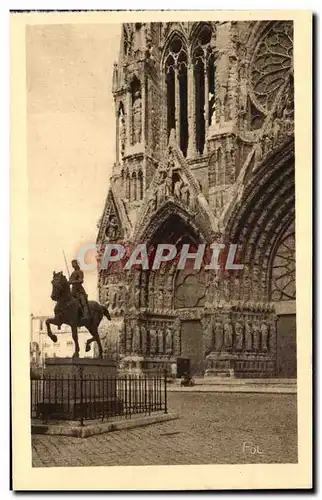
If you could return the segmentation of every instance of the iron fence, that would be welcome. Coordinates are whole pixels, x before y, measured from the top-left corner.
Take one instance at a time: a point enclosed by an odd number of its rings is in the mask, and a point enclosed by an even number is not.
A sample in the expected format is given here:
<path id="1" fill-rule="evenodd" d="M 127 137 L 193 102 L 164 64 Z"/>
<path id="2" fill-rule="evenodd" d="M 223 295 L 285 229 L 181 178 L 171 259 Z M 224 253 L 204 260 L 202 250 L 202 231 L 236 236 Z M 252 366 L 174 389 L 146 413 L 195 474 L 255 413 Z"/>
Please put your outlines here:
<path id="1" fill-rule="evenodd" d="M 82 425 L 84 420 L 105 419 L 118 416 L 123 417 L 130 417 L 135 414 L 150 414 L 157 411 L 167 412 L 167 376 L 163 375 L 145 376 L 141 375 L 135 376 L 110 377 L 92 376 L 88 375 L 43 377 L 36 379 L 31 379 L 31 419 L 38 419 L 43 422 L 65 420 L 79 421 Z"/>

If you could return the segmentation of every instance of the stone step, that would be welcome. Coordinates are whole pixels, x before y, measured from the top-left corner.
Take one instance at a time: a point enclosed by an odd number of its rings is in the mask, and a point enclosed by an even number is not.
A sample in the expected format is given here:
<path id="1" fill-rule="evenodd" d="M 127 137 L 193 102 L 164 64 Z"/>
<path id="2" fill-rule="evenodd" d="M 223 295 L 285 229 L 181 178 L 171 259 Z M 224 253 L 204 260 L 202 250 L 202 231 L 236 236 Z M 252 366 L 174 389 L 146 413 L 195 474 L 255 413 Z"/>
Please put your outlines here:
<path id="1" fill-rule="evenodd" d="M 297 384 L 296 379 L 266 378 L 250 378 L 246 379 L 242 378 L 218 377 L 207 376 L 205 377 L 194 377 L 195 385 L 250 385 L 257 385 L 255 384 L 264 385 L 276 385 L 278 386 L 283 385 L 292 386 Z M 180 379 L 176 381 L 176 384 L 182 384 Z"/>

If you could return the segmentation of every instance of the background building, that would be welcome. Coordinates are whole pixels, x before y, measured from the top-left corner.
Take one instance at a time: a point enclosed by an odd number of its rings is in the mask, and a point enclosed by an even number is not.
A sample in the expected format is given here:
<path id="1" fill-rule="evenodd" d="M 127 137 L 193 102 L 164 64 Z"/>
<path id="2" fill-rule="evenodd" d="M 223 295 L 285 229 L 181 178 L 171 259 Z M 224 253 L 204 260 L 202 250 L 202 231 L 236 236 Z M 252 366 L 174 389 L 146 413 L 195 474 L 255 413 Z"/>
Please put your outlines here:
<path id="1" fill-rule="evenodd" d="M 51 325 L 51 329 L 54 334 L 57 335 L 57 341 L 55 344 L 48 336 L 45 321 L 49 316 L 35 316 L 31 315 L 31 333 L 30 350 L 31 362 L 34 366 L 36 363 L 41 366 L 45 365 L 46 359 L 56 357 L 66 357 L 71 358 L 74 352 L 74 343 L 72 338 L 71 329 L 67 325 L 63 325 L 59 331 L 55 325 Z M 89 332 L 84 328 L 79 328 L 78 332 L 80 351 L 80 357 L 94 357 L 93 345 L 91 351 L 85 353 L 85 345 L 87 340 L 90 336 Z"/>
<path id="2" fill-rule="evenodd" d="M 239 260 L 244 266 L 243 270 L 228 272 L 223 269 L 215 273 L 189 270 L 178 272 L 173 264 L 163 265 L 159 271 L 135 271 L 123 274 L 117 265 L 100 272 L 98 284 L 100 301 L 108 305 L 113 321 L 111 329 L 118 332 L 120 349 L 128 366 L 150 367 L 167 365 L 188 358 L 194 373 L 296 377 L 294 132 L 293 57 L 293 25 L 290 21 L 256 22 L 139 23 L 123 25 L 119 61 L 114 65 L 113 88 L 115 103 L 116 155 L 111 182 L 98 233 L 98 243 L 122 241 L 129 246 L 146 242 L 152 254 L 157 243 L 174 243 L 179 250 L 183 243 L 235 243 L 239 245 Z"/>

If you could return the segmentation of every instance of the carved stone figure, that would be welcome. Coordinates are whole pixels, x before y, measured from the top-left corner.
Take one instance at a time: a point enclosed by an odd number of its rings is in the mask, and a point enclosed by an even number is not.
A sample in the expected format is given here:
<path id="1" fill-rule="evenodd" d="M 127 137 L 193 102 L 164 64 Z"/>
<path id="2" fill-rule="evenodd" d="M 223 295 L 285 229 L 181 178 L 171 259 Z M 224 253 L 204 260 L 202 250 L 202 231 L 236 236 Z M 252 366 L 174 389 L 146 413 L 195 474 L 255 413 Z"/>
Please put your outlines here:
<path id="1" fill-rule="evenodd" d="M 254 148 L 254 157 L 255 163 L 259 162 L 262 158 L 263 154 L 261 143 L 259 141 L 255 143 Z"/>
<path id="2" fill-rule="evenodd" d="M 181 198 L 183 202 L 186 206 L 189 206 L 190 204 L 190 190 L 188 184 L 183 184 L 181 188 Z"/>
<path id="3" fill-rule="evenodd" d="M 154 305 L 155 309 L 162 310 L 163 306 L 164 295 L 162 291 L 160 289 L 155 292 L 156 298 L 155 303 Z"/>
<path id="4" fill-rule="evenodd" d="M 223 349 L 224 345 L 224 329 L 223 325 L 220 321 L 216 321 L 216 323 L 214 325 L 214 339 L 215 343 L 214 347 L 216 351 L 220 352 Z"/>
<path id="5" fill-rule="evenodd" d="M 141 93 L 139 90 L 135 92 L 134 96 L 134 100 L 132 109 L 133 121 L 132 119 L 133 129 L 132 134 L 133 140 L 133 144 L 140 143 L 141 143 L 142 129 L 142 106 Z"/>
<path id="6" fill-rule="evenodd" d="M 141 352 L 144 354 L 148 353 L 147 352 L 147 331 L 146 326 L 142 324 L 141 327 Z"/>
<path id="7" fill-rule="evenodd" d="M 133 343 L 132 348 L 134 353 L 139 353 L 141 350 L 141 333 L 139 325 L 137 325 L 134 327 L 133 338 Z"/>
<path id="8" fill-rule="evenodd" d="M 125 323 L 123 322 L 122 326 L 119 333 L 119 344 L 120 352 L 125 352 L 126 348 L 126 338 Z"/>
<path id="9" fill-rule="evenodd" d="M 224 348 L 227 350 L 231 350 L 233 345 L 233 330 L 232 323 L 229 321 L 227 321 L 224 325 Z"/>
<path id="10" fill-rule="evenodd" d="M 167 328 L 166 331 L 166 353 L 167 355 L 171 355 L 173 351 L 173 334 L 171 329 L 169 328 Z"/>
<path id="11" fill-rule="evenodd" d="M 204 352 L 206 356 L 213 350 L 214 344 L 214 336 L 212 319 L 210 317 L 205 325 L 205 329 L 203 337 L 204 337 Z"/>
<path id="12" fill-rule="evenodd" d="M 253 345 L 252 325 L 248 322 L 246 322 L 245 327 L 245 350 L 249 352 L 252 351 Z"/>
<path id="13" fill-rule="evenodd" d="M 132 350 L 132 328 L 128 325 L 126 329 L 126 352 L 127 354 L 131 354 Z"/>
<path id="14" fill-rule="evenodd" d="M 181 190 L 183 185 L 183 181 L 180 179 L 175 183 L 174 190 L 174 196 L 179 199 L 181 199 Z"/>
<path id="15" fill-rule="evenodd" d="M 260 328 L 258 322 L 254 322 L 253 327 L 253 348 L 255 351 L 259 351 L 260 349 Z"/>
<path id="16" fill-rule="evenodd" d="M 105 233 L 108 239 L 112 241 L 116 239 L 117 238 L 118 230 L 118 225 L 115 216 L 111 216 L 107 224 L 106 230 Z"/>
<path id="17" fill-rule="evenodd" d="M 125 153 L 126 135 L 126 125 L 125 118 L 124 114 L 121 114 L 119 118 L 119 145 L 121 157 L 123 159 Z"/>
<path id="18" fill-rule="evenodd" d="M 172 196 L 172 180 L 170 175 L 167 175 L 166 180 L 165 178 L 164 191 L 165 199 L 166 199 Z"/>
<path id="19" fill-rule="evenodd" d="M 241 351 L 243 348 L 243 329 L 244 331 L 243 325 L 239 322 L 238 321 L 235 325 L 235 350 L 237 351 Z"/>
<path id="20" fill-rule="evenodd" d="M 227 302 L 228 301 L 230 297 L 230 281 L 228 277 L 226 277 L 223 282 L 223 286 L 224 298 Z"/>
<path id="21" fill-rule="evenodd" d="M 267 352 L 269 347 L 268 342 L 269 344 L 269 325 L 266 324 L 268 323 L 263 322 L 261 325 L 261 333 L 262 341 L 261 345 L 262 349 L 263 352 Z"/>
<path id="22" fill-rule="evenodd" d="M 192 191 L 190 189 L 189 196 L 189 206 L 192 212 L 193 211 L 194 211 L 196 207 L 196 199 Z"/>
<path id="23" fill-rule="evenodd" d="M 164 337 L 163 330 L 162 328 L 158 330 L 158 354 L 163 355 L 164 353 Z"/>
<path id="24" fill-rule="evenodd" d="M 157 198 L 157 193 L 155 190 L 148 202 L 148 211 L 154 212 L 157 208 L 158 201 Z"/>
<path id="25" fill-rule="evenodd" d="M 156 354 L 157 348 L 157 334 L 155 329 L 151 329 L 149 333 L 150 341 L 150 354 Z"/>

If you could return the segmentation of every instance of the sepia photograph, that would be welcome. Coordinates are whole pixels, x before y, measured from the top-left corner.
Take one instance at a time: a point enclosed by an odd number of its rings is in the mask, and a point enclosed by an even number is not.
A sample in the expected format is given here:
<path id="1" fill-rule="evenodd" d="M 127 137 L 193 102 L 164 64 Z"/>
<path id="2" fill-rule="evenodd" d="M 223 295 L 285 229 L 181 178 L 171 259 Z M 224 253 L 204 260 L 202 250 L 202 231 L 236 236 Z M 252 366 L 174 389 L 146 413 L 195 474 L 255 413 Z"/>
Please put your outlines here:
<path id="1" fill-rule="evenodd" d="M 17 375 L 25 384 L 27 448 L 32 475 L 41 470 L 73 470 L 74 483 L 84 467 L 114 469 L 126 466 L 233 466 L 304 465 L 299 450 L 300 429 L 305 423 L 300 415 L 299 374 L 303 377 L 301 396 L 310 391 L 310 282 L 298 277 L 312 256 L 299 250 L 299 224 L 310 230 L 310 150 L 298 159 L 298 91 L 309 100 L 310 79 L 302 86 L 296 64 L 295 31 L 301 29 L 301 17 L 286 11 L 246 16 L 229 13 L 195 13 L 157 16 L 147 11 L 126 17 L 105 12 L 104 21 L 74 22 L 72 14 L 60 14 L 62 22 L 51 20 L 50 13 L 24 18 L 25 68 L 25 172 L 15 171 L 25 195 L 26 281 L 24 336 L 20 338 L 26 372 Z M 310 47 L 310 14 L 304 11 L 303 24 L 306 28 L 303 47 Z M 304 175 L 301 210 L 298 197 L 298 175 Z M 302 122 L 309 132 L 310 115 L 306 108 Z M 306 473 L 302 484 L 309 488 L 310 474 Z M 199 489 L 210 488 L 206 479 Z M 302 56 L 311 59 L 311 54 L 302 50 Z M 310 470 L 308 453 L 304 464 Z M 16 339 L 13 320 L 12 343 Z M 232 487 L 228 477 L 225 489 Z"/>

